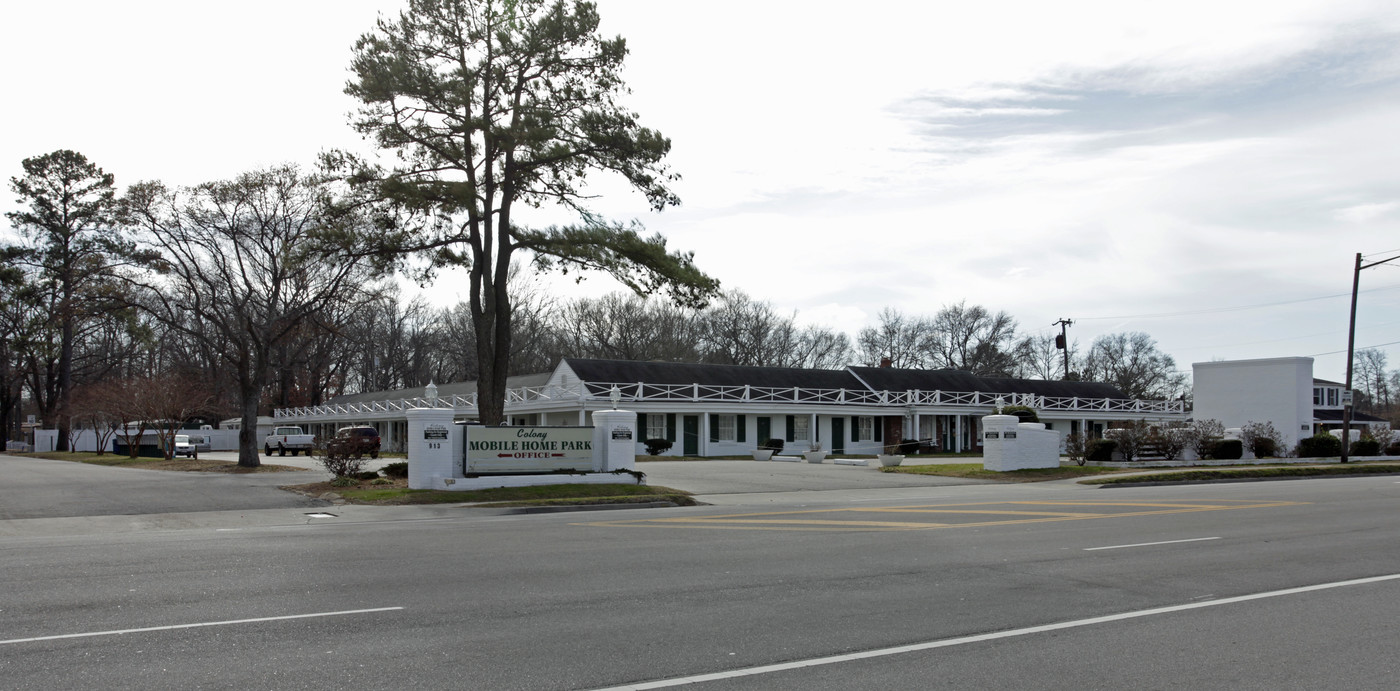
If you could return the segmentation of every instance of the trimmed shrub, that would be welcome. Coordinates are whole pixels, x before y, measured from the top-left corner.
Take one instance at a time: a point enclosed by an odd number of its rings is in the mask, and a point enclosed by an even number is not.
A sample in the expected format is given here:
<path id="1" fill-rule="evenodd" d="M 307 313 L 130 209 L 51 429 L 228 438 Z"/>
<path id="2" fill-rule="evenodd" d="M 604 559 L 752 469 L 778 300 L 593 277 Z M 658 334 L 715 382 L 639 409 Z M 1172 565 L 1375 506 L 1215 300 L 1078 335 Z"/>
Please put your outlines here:
<path id="1" fill-rule="evenodd" d="M 1362 438 L 1357 441 L 1352 443 L 1349 450 L 1351 456 L 1376 456 L 1380 455 L 1379 443 L 1375 439 Z"/>
<path id="2" fill-rule="evenodd" d="M 337 437 L 323 441 L 317 442 L 316 448 L 320 463 L 338 479 L 345 478 L 351 482 L 355 482 L 355 476 L 363 470 L 366 460 L 363 456 L 363 449 L 354 438 Z"/>
<path id="3" fill-rule="evenodd" d="M 1282 437 L 1270 422 L 1255 422 L 1251 421 L 1244 424 L 1241 428 L 1240 436 L 1243 447 L 1253 454 L 1257 458 L 1263 458 L 1276 456 L 1280 446 Z"/>
<path id="4" fill-rule="evenodd" d="M 389 463 L 382 468 L 383 474 L 389 478 L 408 478 L 408 464 L 405 460 L 401 462 Z"/>
<path id="5" fill-rule="evenodd" d="M 672 448 L 674 442 L 661 438 L 644 439 L 644 443 L 648 455 L 657 456 Z"/>
<path id="6" fill-rule="evenodd" d="M 378 471 L 368 470 L 359 472 L 353 475 L 355 479 L 363 481 L 378 479 L 380 476 Z"/>
<path id="7" fill-rule="evenodd" d="M 777 438 L 770 438 L 761 443 L 757 448 L 761 450 L 772 450 L 776 453 L 781 452 L 785 445 L 785 440 Z"/>
<path id="8" fill-rule="evenodd" d="M 1223 437 L 1225 427 L 1220 421 L 1213 419 L 1202 419 L 1193 421 L 1187 431 L 1188 441 L 1188 447 L 1194 451 L 1199 459 L 1204 459 L 1211 456 L 1215 443 Z"/>
<path id="9" fill-rule="evenodd" d="M 1001 414 L 1008 415 L 1015 415 L 1019 420 L 1019 422 L 1040 422 L 1037 414 L 1032 408 L 1022 405 L 1008 405 L 1001 408 Z"/>
<path id="10" fill-rule="evenodd" d="M 1112 457 L 1118 446 L 1117 442 L 1109 439 L 1095 439 L 1089 443 L 1087 451 L 1085 455 L 1088 461 L 1097 462 L 1108 462 L 1112 461 Z"/>
<path id="11" fill-rule="evenodd" d="M 1085 465 L 1088 444 L 1085 436 L 1078 433 L 1071 433 L 1065 437 L 1065 452 L 1069 459 L 1081 466 Z"/>
<path id="12" fill-rule="evenodd" d="M 1277 445 L 1273 438 L 1262 437 L 1255 439 L 1251 450 L 1256 458 L 1276 457 Z"/>
<path id="13" fill-rule="evenodd" d="M 1341 447 L 1340 440 L 1331 434 L 1323 433 L 1301 439 L 1298 444 L 1297 455 L 1302 458 L 1340 456 Z"/>
<path id="14" fill-rule="evenodd" d="M 1400 442 L 1395 442 L 1386 447 L 1386 455 L 1391 456 L 1400 456 Z"/>
<path id="15" fill-rule="evenodd" d="M 1211 453 L 1212 458 L 1223 460 L 1233 460 L 1242 458 L 1244 449 L 1243 443 L 1237 439 L 1225 439 L 1217 441 L 1213 446 Z"/>

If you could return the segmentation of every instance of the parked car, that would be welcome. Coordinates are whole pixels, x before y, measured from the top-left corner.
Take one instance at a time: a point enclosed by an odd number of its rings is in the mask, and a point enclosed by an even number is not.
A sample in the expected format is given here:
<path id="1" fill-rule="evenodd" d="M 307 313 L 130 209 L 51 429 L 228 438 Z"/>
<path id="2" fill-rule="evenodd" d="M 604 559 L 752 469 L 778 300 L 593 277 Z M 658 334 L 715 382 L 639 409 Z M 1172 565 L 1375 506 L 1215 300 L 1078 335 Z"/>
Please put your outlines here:
<path id="1" fill-rule="evenodd" d="M 354 440 L 357 453 L 367 454 L 374 459 L 378 458 L 381 442 L 378 430 L 372 426 L 352 426 L 340 428 L 335 436 L 339 439 L 349 439 Z"/>
<path id="2" fill-rule="evenodd" d="M 300 427 L 294 426 L 283 426 L 274 428 L 273 433 L 265 438 L 264 444 L 265 454 L 270 457 L 275 448 L 280 456 L 285 456 L 289 450 L 295 456 L 304 450 L 310 456 L 314 446 L 314 435 L 304 433 Z"/>
<path id="3" fill-rule="evenodd" d="M 196 453 L 201 452 L 207 452 L 212 450 L 211 440 L 209 436 L 200 434 L 189 434 L 189 442 L 195 449 Z"/>
<path id="4" fill-rule="evenodd" d="M 186 456 L 190 458 L 197 458 L 198 448 L 192 443 L 189 435 L 176 435 L 174 439 L 174 456 Z"/>

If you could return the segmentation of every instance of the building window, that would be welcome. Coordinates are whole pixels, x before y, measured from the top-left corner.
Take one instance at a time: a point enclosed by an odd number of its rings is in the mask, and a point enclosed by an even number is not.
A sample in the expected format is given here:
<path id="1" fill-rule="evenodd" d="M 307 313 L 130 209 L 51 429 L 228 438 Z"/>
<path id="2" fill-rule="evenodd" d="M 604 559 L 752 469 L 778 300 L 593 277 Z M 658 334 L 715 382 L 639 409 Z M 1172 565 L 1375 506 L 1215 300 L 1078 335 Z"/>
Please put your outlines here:
<path id="1" fill-rule="evenodd" d="M 732 414 L 721 414 L 717 416 L 718 424 L 717 437 L 719 442 L 732 442 L 736 441 L 736 416 Z"/>
<path id="2" fill-rule="evenodd" d="M 1339 390 L 1334 388 L 1328 388 L 1326 391 L 1326 397 L 1327 401 L 1326 405 L 1334 407 L 1339 405 Z"/>
<path id="3" fill-rule="evenodd" d="M 646 418 L 646 439 L 666 439 L 666 414 L 648 414 Z"/>
<path id="4" fill-rule="evenodd" d="M 1320 387 L 1313 387 L 1313 406 L 1319 406 L 1323 405 L 1323 389 Z"/>
<path id="5" fill-rule="evenodd" d="M 857 432 L 857 441 L 874 441 L 874 425 L 875 427 L 874 417 L 870 416 L 860 416 L 856 418 Z"/>
<path id="6" fill-rule="evenodd" d="M 811 439 L 809 422 L 811 421 L 807 416 L 794 416 L 794 427 L 792 436 L 794 440 L 803 441 L 808 441 Z"/>

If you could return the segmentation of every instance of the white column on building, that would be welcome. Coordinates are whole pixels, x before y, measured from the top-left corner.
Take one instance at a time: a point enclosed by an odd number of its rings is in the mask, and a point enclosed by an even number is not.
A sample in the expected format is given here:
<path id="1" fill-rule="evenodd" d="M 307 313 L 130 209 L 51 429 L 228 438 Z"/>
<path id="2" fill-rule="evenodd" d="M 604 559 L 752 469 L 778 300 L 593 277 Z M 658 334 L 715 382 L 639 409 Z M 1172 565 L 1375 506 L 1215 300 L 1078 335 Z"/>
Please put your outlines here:
<path id="1" fill-rule="evenodd" d="M 962 451 L 962 415 L 954 415 L 954 434 L 953 453 L 959 453 Z"/>

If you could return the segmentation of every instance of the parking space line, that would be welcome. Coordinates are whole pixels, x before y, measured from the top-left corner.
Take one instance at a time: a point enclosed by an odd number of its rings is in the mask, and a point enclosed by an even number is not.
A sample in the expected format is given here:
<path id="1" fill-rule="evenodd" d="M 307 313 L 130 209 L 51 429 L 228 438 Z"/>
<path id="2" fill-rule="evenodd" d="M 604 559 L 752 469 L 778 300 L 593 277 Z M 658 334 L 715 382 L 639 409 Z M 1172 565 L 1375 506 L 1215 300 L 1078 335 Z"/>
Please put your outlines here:
<path id="1" fill-rule="evenodd" d="M 1222 538 L 1218 537 L 1209 537 L 1142 543 L 1107 546 L 1084 548 L 1084 551 L 1092 551 L 1117 549 L 1152 546 L 1216 540 Z"/>
<path id="2" fill-rule="evenodd" d="M 1368 585 L 1400 579 L 1400 574 L 1386 575 L 1262 592 L 1207 601 L 1202 601 L 1034 626 L 843 654 L 680 677 L 640 682 L 611 687 L 598 691 L 638 691 L 750 677 L 834 664 L 871 659 L 1070 629 L 1227 605 L 1339 588 Z"/>
<path id="3" fill-rule="evenodd" d="M 116 630 L 77 633 L 5 640 L 0 640 L 0 645 L 114 635 L 229 625 L 278 621 L 362 614 L 401 610 L 405 607 L 396 606 L 379 608 L 325 612 L 209 622 L 205 622 Z"/>

